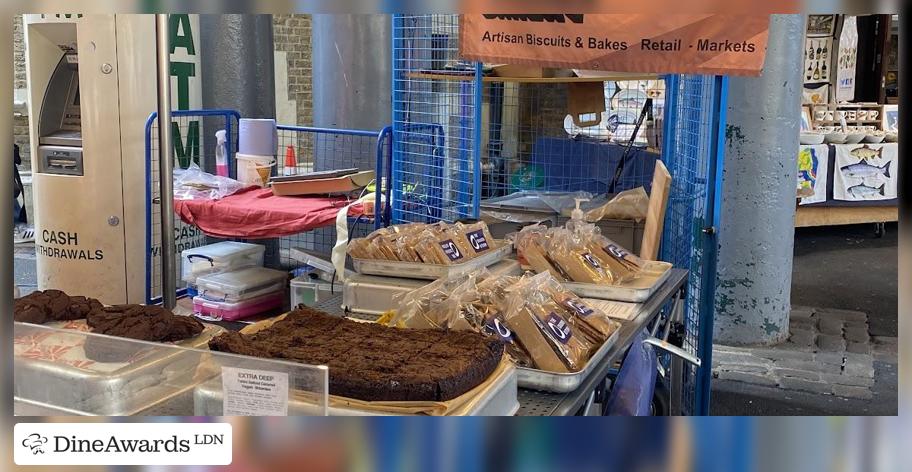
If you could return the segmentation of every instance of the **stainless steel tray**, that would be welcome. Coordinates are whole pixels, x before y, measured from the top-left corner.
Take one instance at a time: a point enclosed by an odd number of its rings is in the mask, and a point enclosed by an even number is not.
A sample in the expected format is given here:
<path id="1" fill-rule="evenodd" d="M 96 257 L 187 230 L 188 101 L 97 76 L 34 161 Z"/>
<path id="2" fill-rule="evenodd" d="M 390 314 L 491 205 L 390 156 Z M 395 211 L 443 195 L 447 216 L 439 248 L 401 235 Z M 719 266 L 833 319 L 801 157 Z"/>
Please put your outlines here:
<path id="1" fill-rule="evenodd" d="M 498 247 L 490 252 L 474 258 L 461 264 L 447 265 L 428 264 L 408 262 L 379 260 L 353 259 L 354 268 L 359 273 L 367 275 L 376 275 L 403 278 L 429 280 L 462 276 L 496 263 L 511 254 L 513 247 L 505 241 L 497 241 Z"/>
<path id="2" fill-rule="evenodd" d="M 517 368 L 519 387 L 557 393 L 565 393 L 575 391 L 580 385 L 605 358 L 606 354 L 617 341 L 620 329 L 617 329 L 590 358 L 586 365 L 582 370 L 572 373 L 557 373 L 537 369 L 521 367 Z"/>
<path id="3" fill-rule="evenodd" d="M 197 351 L 187 351 L 171 349 L 150 353 L 137 361 L 117 364 L 97 363 L 81 367 L 78 359 L 85 356 L 81 346 L 71 347 L 70 363 L 18 355 L 14 355 L 14 397 L 17 402 L 64 411 L 70 414 L 85 414 L 115 416 L 128 416 L 138 414 L 189 390 L 194 386 L 197 367 L 203 354 Z M 204 330 L 198 337 L 175 344 L 181 347 L 199 349 L 205 349 L 209 340 L 224 329 L 211 325 L 205 325 Z M 74 336 L 85 337 L 77 332 L 71 333 L 61 330 L 44 337 L 41 342 L 52 350 L 56 339 L 63 344 L 68 336 L 72 342 Z"/>
<path id="4" fill-rule="evenodd" d="M 355 274 L 345 280 L 343 286 L 342 306 L 345 311 L 364 314 L 380 315 L 385 312 L 394 308 L 393 297 L 398 294 L 408 293 L 429 283 L 429 281 Z"/>
<path id="5" fill-rule="evenodd" d="M 458 409 L 450 413 L 451 416 L 511 416 L 517 412 L 519 408 L 517 393 L 518 372 L 516 368 L 511 366 L 500 375 L 484 395 Z M 194 393 L 194 414 L 198 416 L 223 416 L 222 393 L 222 385 L 220 379 L 214 379 L 196 386 Z M 322 413 L 322 409 L 313 404 L 296 399 L 289 399 L 288 412 L 289 416 L 296 416 L 317 415 Z M 330 406 L 327 413 L 331 416 L 387 416 L 376 411 L 370 411 Z"/>
<path id="6" fill-rule="evenodd" d="M 637 303 L 642 303 L 648 300 L 668 278 L 673 265 L 669 263 L 660 261 L 649 261 L 640 277 L 624 285 L 606 285 L 571 282 L 563 282 L 564 287 L 581 297 Z"/>

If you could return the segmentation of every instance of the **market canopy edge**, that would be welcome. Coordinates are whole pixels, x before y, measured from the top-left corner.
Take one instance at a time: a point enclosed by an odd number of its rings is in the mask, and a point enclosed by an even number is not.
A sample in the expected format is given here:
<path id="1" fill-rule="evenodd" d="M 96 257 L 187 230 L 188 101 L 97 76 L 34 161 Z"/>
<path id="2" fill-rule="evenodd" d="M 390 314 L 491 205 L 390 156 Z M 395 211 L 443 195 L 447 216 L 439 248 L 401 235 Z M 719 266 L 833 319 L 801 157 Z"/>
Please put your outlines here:
<path id="1" fill-rule="evenodd" d="M 505 63 L 622 72 L 715 74 L 724 75 L 758 76 L 762 72 L 768 40 L 769 15 L 716 14 L 658 15 L 636 14 L 557 14 L 539 15 L 517 14 L 464 14 L 460 16 L 459 53 L 462 59 L 494 63 Z"/>

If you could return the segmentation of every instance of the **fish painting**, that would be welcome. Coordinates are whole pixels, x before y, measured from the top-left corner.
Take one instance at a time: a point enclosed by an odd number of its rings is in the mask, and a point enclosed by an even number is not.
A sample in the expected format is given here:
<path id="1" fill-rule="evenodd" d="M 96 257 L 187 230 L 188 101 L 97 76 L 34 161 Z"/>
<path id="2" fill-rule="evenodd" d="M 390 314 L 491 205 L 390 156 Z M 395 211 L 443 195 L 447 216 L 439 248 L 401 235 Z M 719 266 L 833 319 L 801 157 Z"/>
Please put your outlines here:
<path id="1" fill-rule="evenodd" d="M 862 147 L 856 148 L 850 151 L 850 155 L 857 158 L 867 160 L 867 159 L 880 158 L 882 157 L 883 148 L 875 150 L 867 145 L 863 145 Z"/>
<path id="2" fill-rule="evenodd" d="M 848 188 L 847 192 L 857 199 L 866 199 L 873 196 L 879 195 L 884 196 L 885 194 L 885 184 L 883 184 L 878 188 L 868 186 L 863 183 Z"/>
<path id="3" fill-rule="evenodd" d="M 862 158 L 858 163 L 845 166 L 840 168 L 844 176 L 855 178 L 862 178 L 862 179 L 881 175 L 887 178 L 890 178 L 890 168 L 891 162 L 888 161 L 884 166 L 877 166 L 868 164 L 866 160 Z"/>

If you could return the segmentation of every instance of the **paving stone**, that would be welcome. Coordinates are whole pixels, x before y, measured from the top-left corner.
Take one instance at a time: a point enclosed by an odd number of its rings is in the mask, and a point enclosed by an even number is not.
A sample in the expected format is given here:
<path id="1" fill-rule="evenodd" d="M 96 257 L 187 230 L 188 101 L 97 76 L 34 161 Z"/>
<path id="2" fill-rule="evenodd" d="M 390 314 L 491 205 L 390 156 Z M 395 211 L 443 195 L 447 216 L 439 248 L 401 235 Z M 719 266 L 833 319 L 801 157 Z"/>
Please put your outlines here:
<path id="1" fill-rule="evenodd" d="M 814 345 L 816 337 L 816 334 L 812 331 L 806 330 L 796 329 L 791 331 L 789 341 L 796 344 L 800 346 L 804 346 L 809 347 Z"/>
<path id="2" fill-rule="evenodd" d="M 867 321 L 868 317 L 866 313 L 857 311 L 826 308 L 825 309 L 821 309 L 816 312 L 816 316 L 821 319 L 826 318 L 834 318 L 846 321 Z"/>
<path id="3" fill-rule="evenodd" d="M 846 347 L 846 351 L 853 353 L 864 354 L 871 355 L 871 344 L 864 342 L 854 342 L 848 341 Z"/>
<path id="4" fill-rule="evenodd" d="M 822 373 L 838 374 L 843 371 L 841 365 L 822 363 L 810 361 L 805 361 L 786 359 L 785 360 L 777 361 L 773 364 L 773 368 L 798 370 Z"/>
<path id="5" fill-rule="evenodd" d="M 779 378 L 788 377 L 797 378 L 812 381 L 821 381 L 823 376 L 819 373 L 810 371 L 790 369 L 773 369 L 771 373 Z"/>
<path id="6" fill-rule="evenodd" d="M 837 396 L 847 398 L 870 399 L 873 397 L 872 391 L 866 387 L 840 385 L 834 384 L 832 387 L 832 393 Z"/>
<path id="7" fill-rule="evenodd" d="M 814 315 L 815 309 L 811 307 L 799 306 L 792 306 L 790 313 L 790 321 L 795 321 L 795 319 L 805 319 L 812 318 Z"/>
<path id="8" fill-rule="evenodd" d="M 849 320 L 844 323 L 844 328 L 847 330 L 852 328 L 863 329 L 867 332 L 869 328 L 868 322 L 859 321 L 855 321 Z"/>
<path id="9" fill-rule="evenodd" d="M 846 328 L 845 331 L 845 339 L 851 342 L 862 343 L 869 343 L 870 337 L 867 328 Z"/>
<path id="10" fill-rule="evenodd" d="M 721 351 L 714 351 L 712 361 L 714 365 L 720 364 L 737 365 L 769 365 L 769 361 L 765 359 L 749 354 L 739 353 L 733 353 Z"/>
<path id="11" fill-rule="evenodd" d="M 764 365 L 740 364 L 722 364 L 713 367 L 713 370 L 735 372 L 758 373 L 766 373 L 769 371 L 769 367 Z"/>
<path id="12" fill-rule="evenodd" d="M 777 349 L 755 349 L 754 354 L 759 357 L 769 359 L 774 361 L 788 359 L 813 361 L 814 354 L 807 351 L 801 351 L 783 348 L 779 348 Z"/>
<path id="13" fill-rule="evenodd" d="M 840 366 L 842 365 L 845 359 L 845 353 L 839 352 L 818 352 L 814 357 L 816 361 L 828 364 L 832 364 Z"/>
<path id="14" fill-rule="evenodd" d="M 872 336 L 872 340 L 875 344 L 882 345 L 887 345 L 898 346 L 898 337 L 878 336 Z"/>
<path id="15" fill-rule="evenodd" d="M 861 377 L 839 374 L 821 374 L 821 380 L 833 384 L 853 386 L 862 386 L 869 387 L 874 385 L 875 380 L 870 377 Z"/>
<path id="16" fill-rule="evenodd" d="M 893 345 L 887 344 L 878 344 L 876 343 L 872 345 L 873 354 L 876 360 L 878 360 L 890 363 L 895 363 L 898 358 L 898 346 L 894 344 Z"/>
<path id="17" fill-rule="evenodd" d="M 815 319 L 811 318 L 793 318 L 789 320 L 789 330 L 797 329 L 813 331 L 816 330 L 816 323 Z"/>
<path id="18" fill-rule="evenodd" d="M 831 385 L 825 382 L 811 381 L 803 379 L 790 377 L 784 377 L 779 379 L 779 385 L 781 388 L 788 389 L 805 391 L 814 393 L 827 394 L 832 393 Z"/>
<path id="19" fill-rule="evenodd" d="M 834 318 L 820 318 L 818 321 L 818 329 L 821 334 L 834 335 L 843 335 L 843 327 L 844 323 L 843 320 Z"/>
<path id="20" fill-rule="evenodd" d="M 730 380 L 766 386 L 777 386 L 777 380 L 768 376 L 752 373 L 732 372 L 721 371 L 723 372 L 719 372 L 719 380 Z"/>
<path id="21" fill-rule="evenodd" d="M 847 360 L 846 364 L 843 370 L 843 374 L 851 376 L 866 377 L 874 378 L 873 358 L 868 355 L 868 362 L 862 362 L 850 360 Z"/>
<path id="22" fill-rule="evenodd" d="M 822 334 L 817 337 L 817 345 L 822 351 L 839 352 L 846 350 L 846 343 L 841 335 L 832 335 Z"/>

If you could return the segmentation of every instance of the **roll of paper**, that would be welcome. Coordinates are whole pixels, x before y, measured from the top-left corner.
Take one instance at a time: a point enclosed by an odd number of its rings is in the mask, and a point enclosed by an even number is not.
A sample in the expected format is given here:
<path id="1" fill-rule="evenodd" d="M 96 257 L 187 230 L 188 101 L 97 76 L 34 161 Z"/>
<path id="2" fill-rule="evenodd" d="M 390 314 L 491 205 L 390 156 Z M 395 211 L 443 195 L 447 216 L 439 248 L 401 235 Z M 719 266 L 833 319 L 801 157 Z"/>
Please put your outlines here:
<path id="1" fill-rule="evenodd" d="M 260 156 L 275 156 L 277 145 L 277 131 L 275 119 L 251 119 L 243 118 L 239 120 L 239 133 L 238 152 L 242 154 Z"/>

